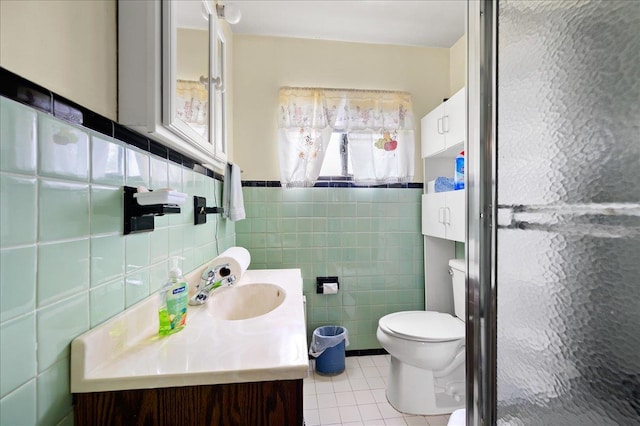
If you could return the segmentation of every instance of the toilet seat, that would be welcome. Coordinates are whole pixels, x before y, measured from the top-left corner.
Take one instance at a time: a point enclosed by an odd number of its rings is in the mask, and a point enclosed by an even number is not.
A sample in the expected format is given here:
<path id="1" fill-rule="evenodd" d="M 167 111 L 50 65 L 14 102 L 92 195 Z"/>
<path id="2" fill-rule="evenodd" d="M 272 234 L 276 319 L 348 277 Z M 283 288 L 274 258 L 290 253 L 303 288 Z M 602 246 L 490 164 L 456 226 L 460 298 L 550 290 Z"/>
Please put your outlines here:
<path id="1" fill-rule="evenodd" d="M 421 311 L 405 311 L 386 315 L 379 320 L 379 327 L 388 334 L 395 335 L 398 337 L 410 340 L 428 342 L 440 342 L 464 339 L 465 335 L 465 326 L 463 321 L 449 314 L 437 312 Z"/>

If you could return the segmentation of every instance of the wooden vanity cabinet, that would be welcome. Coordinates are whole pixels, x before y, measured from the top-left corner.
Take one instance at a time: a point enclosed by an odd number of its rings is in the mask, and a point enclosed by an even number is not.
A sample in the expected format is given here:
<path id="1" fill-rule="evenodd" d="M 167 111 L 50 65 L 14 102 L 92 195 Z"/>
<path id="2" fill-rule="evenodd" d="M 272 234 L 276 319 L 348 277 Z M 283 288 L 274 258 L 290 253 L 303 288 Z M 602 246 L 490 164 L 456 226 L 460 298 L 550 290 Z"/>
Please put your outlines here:
<path id="1" fill-rule="evenodd" d="M 74 408 L 75 424 L 91 426 L 102 425 L 119 426 L 148 425 L 185 426 L 189 425 L 234 426 L 285 426 L 292 425 L 299 426 L 303 424 L 303 379 L 290 380 L 191 386 L 147 389 L 142 389 L 74 394 Z"/>

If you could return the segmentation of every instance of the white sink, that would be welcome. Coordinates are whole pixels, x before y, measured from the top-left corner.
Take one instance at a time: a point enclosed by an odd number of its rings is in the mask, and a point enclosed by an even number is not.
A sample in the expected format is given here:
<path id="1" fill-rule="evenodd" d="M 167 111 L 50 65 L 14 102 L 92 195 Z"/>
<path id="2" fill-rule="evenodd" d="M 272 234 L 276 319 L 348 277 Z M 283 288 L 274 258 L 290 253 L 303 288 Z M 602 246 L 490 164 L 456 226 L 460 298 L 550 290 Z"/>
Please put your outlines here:
<path id="1" fill-rule="evenodd" d="M 217 319 L 228 320 L 241 320 L 253 318 L 264 315 L 272 311 L 281 305 L 284 301 L 286 297 L 286 293 L 284 289 L 277 285 L 269 283 L 255 283 L 250 284 L 220 288 L 211 294 L 207 303 L 207 310 L 209 315 Z"/>
<path id="2" fill-rule="evenodd" d="M 71 344 L 71 391 L 75 393 L 236 383 L 300 379 L 308 375 L 308 352 L 303 308 L 302 277 L 299 269 L 248 270 L 233 287 L 218 289 L 212 293 L 206 304 L 188 307 L 187 326 L 178 334 L 158 337 L 157 293 L 76 338 Z M 194 288 L 204 270 L 211 264 L 205 264 L 185 277 Z"/>

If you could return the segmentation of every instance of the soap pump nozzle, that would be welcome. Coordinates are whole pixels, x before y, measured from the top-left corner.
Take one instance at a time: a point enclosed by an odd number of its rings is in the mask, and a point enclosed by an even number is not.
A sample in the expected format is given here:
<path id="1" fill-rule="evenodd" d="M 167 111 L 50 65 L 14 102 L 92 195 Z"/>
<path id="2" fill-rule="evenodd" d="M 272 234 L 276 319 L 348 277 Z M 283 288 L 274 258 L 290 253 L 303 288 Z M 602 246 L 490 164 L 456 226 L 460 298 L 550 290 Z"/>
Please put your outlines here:
<path id="1" fill-rule="evenodd" d="M 172 266 L 169 271 L 169 277 L 172 278 L 178 278 L 182 276 L 182 271 L 179 266 L 179 264 L 180 260 L 184 260 L 184 257 L 178 256 L 172 256 L 171 258 Z"/>

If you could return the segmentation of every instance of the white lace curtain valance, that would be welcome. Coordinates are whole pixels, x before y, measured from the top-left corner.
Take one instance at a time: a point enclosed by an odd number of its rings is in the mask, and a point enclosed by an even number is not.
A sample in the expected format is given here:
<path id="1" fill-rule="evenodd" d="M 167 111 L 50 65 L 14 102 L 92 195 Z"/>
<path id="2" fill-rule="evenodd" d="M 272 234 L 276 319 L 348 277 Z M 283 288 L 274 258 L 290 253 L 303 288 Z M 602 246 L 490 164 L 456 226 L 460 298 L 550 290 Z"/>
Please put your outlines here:
<path id="1" fill-rule="evenodd" d="M 347 132 L 349 139 L 349 153 L 351 157 L 355 183 L 378 184 L 410 181 L 413 177 L 415 141 L 411 94 L 398 92 L 285 87 L 279 91 L 279 143 L 281 178 L 282 186 L 312 186 L 318 177 L 330 136 L 333 131 Z"/>

